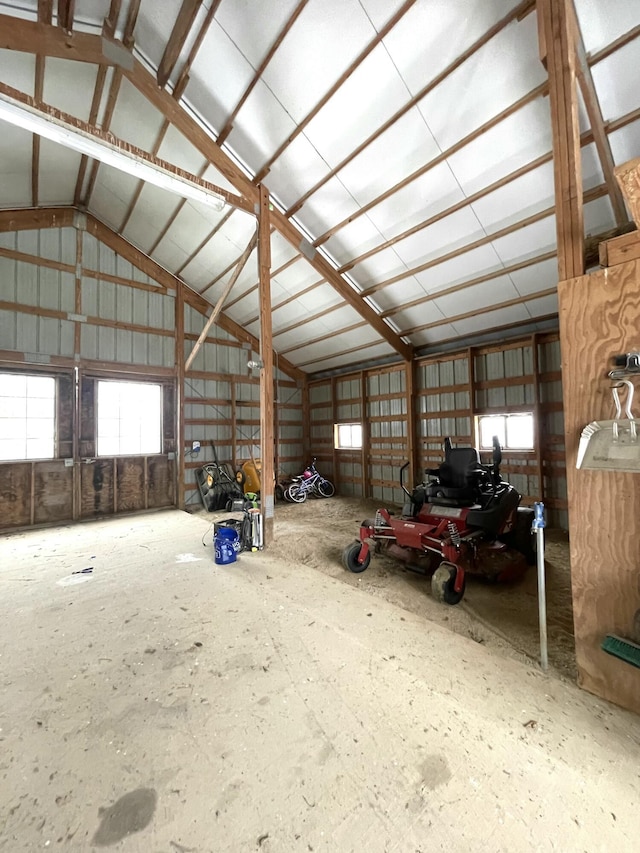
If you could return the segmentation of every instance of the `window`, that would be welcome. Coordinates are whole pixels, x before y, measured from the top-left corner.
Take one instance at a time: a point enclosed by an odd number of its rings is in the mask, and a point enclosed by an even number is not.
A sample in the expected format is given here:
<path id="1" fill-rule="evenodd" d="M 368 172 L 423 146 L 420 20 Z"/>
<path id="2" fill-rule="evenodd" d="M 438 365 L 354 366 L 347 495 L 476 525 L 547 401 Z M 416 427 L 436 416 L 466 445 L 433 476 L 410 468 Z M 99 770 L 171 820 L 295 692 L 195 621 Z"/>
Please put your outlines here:
<path id="1" fill-rule="evenodd" d="M 4 373 L 0 377 L 0 460 L 49 459 L 55 457 L 55 409 L 56 383 L 53 377 Z"/>
<path id="2" fill-rule="evenodd" d="M 161 386 L 156 384 L 115 381 L 97 381 L 97 456 L 115 456 L 133 454 L 152 454 L 161 452 L 162 404 Z"/>
<path id="3" fill-rule="evenodd" d="M 334 445 L 336 449 L 358 449 L 362 448 L 362 425 L 359 423 L 350 423 L 348 424 L 336 424 L 334 427 Z"/>
<path id="4" fill-rule="evenodd" d="M 478 442 L 480 450 L 491 450 L 493 445 L 493 436 L 497 436 L 502 448 L 509 450 L 533 450 L 534 442 L 534 421 L 532 413 L 478 416 L 477 423 Z"/>

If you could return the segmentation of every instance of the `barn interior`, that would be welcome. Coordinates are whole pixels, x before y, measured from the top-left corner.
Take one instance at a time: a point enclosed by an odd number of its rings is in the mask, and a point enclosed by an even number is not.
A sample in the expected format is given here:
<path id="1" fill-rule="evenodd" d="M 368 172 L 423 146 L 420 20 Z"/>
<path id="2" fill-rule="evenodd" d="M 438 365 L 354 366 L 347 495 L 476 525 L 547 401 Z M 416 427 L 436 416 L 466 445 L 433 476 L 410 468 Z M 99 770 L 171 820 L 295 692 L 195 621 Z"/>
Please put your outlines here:
<path id="1" fill-rule="evenodd" d="M 0 700 L 0 848 L 147 851 L 344 851 L 636 849 L 640 694 L 640 541 L 636 535 L 640 459 L 632 395 L 640 370 L 640 103 L 635 78 L 640 56 L 640 0 L 164 0 L 12 0 L 0 3 L 0 628 L 3 691 Z M 526 542 L 544 546 L 518 580 L 494 584 L 497 573 L 456 570 L 456 553 L 498 551 L 518 530 L 474 530 L 461 542 L 453 518 L 472 518 L 471 501 L 446 504 L 444 454 L 477 447 L 474 469 L 491 501 L 506 488 L 494 474 L 493 435 L 501 445 L 500 475 L 518 496 Z M 441 520 L 412 552 L 385 542 L 421 522 L 424 506 Z M 433 564 L 433 537 L 448 574 L 442 584 Z M 240 555 L 224 538 L 232 530 L 244 540 Z"/>

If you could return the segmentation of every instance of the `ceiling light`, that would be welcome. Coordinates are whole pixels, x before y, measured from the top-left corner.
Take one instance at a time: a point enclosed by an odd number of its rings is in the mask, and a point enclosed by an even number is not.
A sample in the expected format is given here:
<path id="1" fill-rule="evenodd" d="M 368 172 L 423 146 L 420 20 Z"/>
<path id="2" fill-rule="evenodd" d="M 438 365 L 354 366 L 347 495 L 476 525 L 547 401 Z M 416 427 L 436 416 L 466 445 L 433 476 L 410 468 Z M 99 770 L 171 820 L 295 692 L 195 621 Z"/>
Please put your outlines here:
<path id="1" fill-rule="evenodd" d="M 103 163 L 182 197 L 196 201 L 220 211 L 224 208 L 226 201 L 224 197 L 186 177 L 176 173 L 158 163 L 149 162 L 140 154 L 100 138 L 53 115 L 44 114 L 38 109 L 0 93 L 0 119 L 55 142 L 66 146 Z"/>
<path id="2" fill-rule="evenodd" d="M 249 369 L 261 370 L 264 366 L 264 361 L 259 357 L 248 361 L 247 365 Z"/>

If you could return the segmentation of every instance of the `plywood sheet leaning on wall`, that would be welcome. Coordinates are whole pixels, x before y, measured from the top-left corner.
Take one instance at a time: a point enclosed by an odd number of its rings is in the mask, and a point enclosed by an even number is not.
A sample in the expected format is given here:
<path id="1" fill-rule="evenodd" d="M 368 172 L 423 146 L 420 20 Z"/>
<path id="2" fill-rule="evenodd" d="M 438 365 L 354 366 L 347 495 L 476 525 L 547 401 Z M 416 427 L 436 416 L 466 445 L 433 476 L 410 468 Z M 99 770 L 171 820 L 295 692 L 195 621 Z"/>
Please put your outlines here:
<path id="1" fill-rule="evenodd" d="M 640 158 L 636 158 L 617 167 L 614 171 L 617 180 L 619 184 L 632 217 L 638 227 L 640 227 Z"/>
<path id="2" fill-rule="evenodd" d="M 607 632 L 630 637 L 635 613 L 640 607 L 640 543 L 637 509 L 640 504 L 640 474 L 579 470 L 575 468 L 580 432 L 592 420 L 612 417 L 610 382 L 606 376 L 613 355 L 638 349 L 640 345 L 640 262 L 634 261 L 559 283 L 559 301 L 568 485 L 572 583 L 578 680 L 582 687 L 610 701 L 640 713 L 640 670 L 604 653 L 599 646 Z"/>

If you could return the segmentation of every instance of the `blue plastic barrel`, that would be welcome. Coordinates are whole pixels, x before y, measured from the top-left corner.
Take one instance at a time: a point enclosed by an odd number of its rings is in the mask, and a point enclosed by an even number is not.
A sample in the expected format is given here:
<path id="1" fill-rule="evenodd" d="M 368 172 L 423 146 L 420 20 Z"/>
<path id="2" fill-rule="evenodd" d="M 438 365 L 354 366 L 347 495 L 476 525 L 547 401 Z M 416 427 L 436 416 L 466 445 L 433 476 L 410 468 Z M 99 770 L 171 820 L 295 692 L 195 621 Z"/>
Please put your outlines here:
<path id="1" fill-rule="evenodd" d="M 236 529 L 225 527 L 221 527 L 215 532 L 214 541 L 215 563 L 221 565 L 229 564 L 236 561 L 239 544 L 239 536 Z"/>

